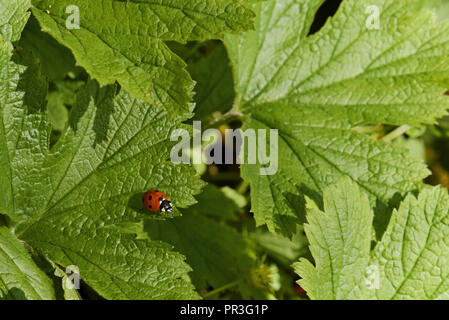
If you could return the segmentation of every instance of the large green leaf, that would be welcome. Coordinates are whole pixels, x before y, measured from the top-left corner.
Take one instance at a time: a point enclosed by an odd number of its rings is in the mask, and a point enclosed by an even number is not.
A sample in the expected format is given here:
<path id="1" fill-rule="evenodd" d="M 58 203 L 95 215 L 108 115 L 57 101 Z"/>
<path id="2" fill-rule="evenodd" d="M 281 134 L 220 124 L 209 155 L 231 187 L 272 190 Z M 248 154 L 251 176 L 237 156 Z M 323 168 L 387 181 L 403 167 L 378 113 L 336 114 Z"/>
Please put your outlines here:
<path id="1" fill-rule="evenodd" d="M 378 267 L 381 275 L 379 289 L 375 291 L 375 296 L 380 299 L 449 299 L 449 244 L 447 238 L 449 231 L 449 197 L 446 190 L 441 187 L 423 189 L 417 198 L 411 195 L 404 200 L 398 211 L 394 212 L 389 225 L 382 239 L 373 252 L 370 264 Z"/>
<path id="2" fill-rule="evenodd" d="M 42 68 L 42 73 L 48 76 L 52 80 L 61 80 L 65 78 L 68 72 L 75 70 L 75 61 L 73 56 L 69 49 L 59 44 L 56 40 L 46 33 L 41 31 L 38 21 L 33 17 L 31 17 L 21 35 L 18 45 L 21 49 L 32 51 L 35 57 L 39 58 Z"/>
<path id="3" fill-rule="evenodd" d="M 229 60 L 227 56 L 226 50 L 223 45 L 219 45 L 210 55 L 206 57 L 188 65 L 188 70 L 196 83 L 194 100 L 196 104 L 194 120 L 202 120 L 215 112 L 224 112 L 229 110 L 232 106 L 235 95 L 233 85 L 232 70 L 229 64 Z"/>
<path id="4" fill-rule="evenodd" d="M 109 0 L 94 1 L 76 0 L 34 0 L 33 14 L 37 17 L 43 29 L 72 50 L 77 62 L 102 84 L 111 84 L 116 81 L 137 98 L 144 99 L 174 113 L 187 112 L 191 111 L 189 105 L 193 83 L 185 69 L 185 64 L 180 58 L 170 51 L 163 41 L 172 40 L 181 42 L 221 37 L 224 32 L 236 32 L 248 29 L 252 26 L 253 13 L 247 9 L 238 0 L 220 0 L 216 1 L 200 0 L 191 1 L 177 0 L 138 1 L 134 0 L 125 1 Z M 66 19 L 70 16 L 66 12 L 67 6 L 78 6 L 80 16 L 80 29 L 66 29 Z"/>
<path id="5" fill-rule="evenodd" d="M 35 264 L 27 251 L 15 236 L 4 226 L 0 226 L 0 300 L 5 299 L 30 299 L 34 300 L 47 299 L 54 299 L 55 295 L 51 280 Z"/>
<path id="6" fill-rule="evenodd" d="M 373 217 L 367 196 L 361 192 L 355 184 L 346 179 L 339 184 L 327 188 L 324 192 L 324 212 L 319 209 L 311 203 L 308 205 L 307 222 L 305 226 L 305 231 L 310 244 L 310 250 L 315 260 L 315 268 L 308 260 L 302 259 L 296 265 L 296 271 L 303 279 L 298 281 L 312 299 L 347 299 L 356 298 L 359 293 L 358 285 L 363 284 L 365 273 L 369 263 L 370 246 L 372 237 L 371 232 Z"/>
<path id="7" fill-rule="evenodd" d="M 366 194 L 362 193 L 355 183 L 346 179 L 335 186 L 327 188 L 324 192 L 325 207 L 323 212 L 313 205 L 309 206 L 307 218 L 306 233 L 310 243 L 310 248 L 315 261 L 315 266 L 305 259 L 301 259 L 295 266 L 296 271 L 302 278 L 299 283 L 313 299 L 449 299 L 449 244 L 447 238 L 449 231 L 449 197 L 446 190 L 440 187 L 425 188 L 416 199 L 413 195 L 408 195 L 397 210 L 393 212 L 389 225 L 381 240 L 370 253 L 372 235 L 371 231 L 373 216 Z"/>
<path id="8" fill-rule="evenodd" d="M 30 15 L 29 9 L 31 5 L 31 0 L 0 0 L 0 34 L 4 35 L 8 34 L 9 40 L 13 41 L 17 41 L 20 37 L 20 35 Z"/>
<path id="9" fill-rule="evenodd" d="M 33 212 L 37 199 L 41 197 L 38 190 L 32 194 L 25 193 L 25 188 L 32 190 L 32 185 L 37 184 L 33 187 L 41 186 L 40 174 L 37 169 L 43 164 L 43 150 L 48 140 L 48 127 L 43 119 L 47 84 L 40 74 L 38 66 L 32 61 L 28 70 L 22 65 L 10 61 L 12 49 L 12 45 L 0 39 L 0 64 L 2 72 L 0 74 L 0 142 L 0 167 L 3 168 L 0 183 L 0 207 L 4 213 L 18 219 L 23 213 L 21 201 L 25 200 L 33 206 L 27 209 Z M 32 60 L 29 55 L 23 60 Z"/>
<path id="10" fill-rule="evenodd" d="M 234 281 L 246 279 L 250 274 L 250 269 L 253 264 L 253 260 L 249 254 L 248 247 L 243 239 L 235 230 L 202 215 L 189 213 L 174 219 L 163 221 L 148 221 L 144 227 L 151 239 L 164 241 L 173 245 L 175 249 L 186 256 L 188 264 L 192 267 L 193 271 L 191 275 L 192 281 L 198 289 L 206 289 L 208 285 L 218 288 Z"/>
<path id="11" fill-rule="evenodd" d="M 387 203 L 394 194 L 412 190 L 428 173 L 422 162 L 411 157 L 402 149 L 369 138 L 350 129 L 365 124 L 382 123 L 394 125 L 432 123 L 439 117 L 445 114 L 448 103 L 444 88 L 436 82 L 447 77 L 449 69 L 449 59 L 446 53 L 449 48 L 449 23 L 435 24 L 432 15 L 427 11 L 410 12 L 407 0 L 343 1 L 338 11 L 319 32 L 311 36 L 307 35 L 316 12 L 323 1 L 271 0 L 254 4 L 252 8 L 257 13 L 256 30 L 239 35 L 226 35 L 225 40 L 233 64 L 239 109 L 248 116 L 243 129 L 279 129 L 279 169 L 275 175 L 260 176 L 260 165 L 242 165 L 242 175 L 251 185 L 252 210 L 258 225 L 267 224 L 271 231 L 290 236 L 304 211 L 304 202 L 299 195 L 304 194 L 317 199 L 324 187 L 344 176 L 350 177 L 369 194 L 370 200 L 379 199 Z M 367 24 L 370 20 L 366 9 L 375 5 L 380 12 L 379 29 L 374 29 Z"/>
<path id="12" fill-rule="evenodd" d="M 77 265 L 84 280 L 103 296 L 108 298 L 156 299 L 197 298 L 186 274 L 190 269 L 184 262 L 184 257 L 172 251 L 167 244 L 136 239 L 133 235 L 121 234 L 115 226 L 126 221 L 138 221 L 150 214 L 142 208 L 141 195 L 150 188 L 162 189 L 170 198 L 176 208 L 195 203 L 193 194 L 198 193 L 203 184 L 192 169 L 185 165 L 175 165 L 168 159 L 172 143 L 169 139 L 172 129 L 181 125 L 182 118 L 170 122 L 165 111 L 153 108 L 115 86 L 100 88 L 95 81 L 89 81 L 79 94 L 71 113 L 68 126 L 55 146 L 50 151 L 48 146 L 50 125 L 47 120 L 45 108 L 46 84 L 39 74 L 39 68 L 29 56 L 15 58 L 20 64 L 10 61 L 11 45 L 2 41 L 0 59 L 1 74 L 0 85 L 0 116 L 1 167 L 5 169 L 0 180 L 0 207 L 11 219 L 16 235 L 52 261 L 62 266 Z"/>

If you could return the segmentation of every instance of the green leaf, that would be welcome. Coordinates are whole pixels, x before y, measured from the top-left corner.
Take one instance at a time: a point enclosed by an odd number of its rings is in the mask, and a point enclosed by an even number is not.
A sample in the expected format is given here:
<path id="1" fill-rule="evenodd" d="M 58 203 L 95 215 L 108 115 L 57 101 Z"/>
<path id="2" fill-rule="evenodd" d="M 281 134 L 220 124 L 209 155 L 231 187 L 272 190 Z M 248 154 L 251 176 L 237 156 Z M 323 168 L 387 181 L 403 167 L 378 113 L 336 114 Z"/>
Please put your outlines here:
<path id="1" fill-rule="evenodd" d="M 61 80 L 54 83 L 56 89 L 48 93 L 47 98 L 47 108 L 49 121 L 51 122 L 53 130 L 63 131 L 68 121 L 68 113 L 67 106 L 71 106 L 75 104 L 76 100 L 76 91 L 83 87 L 84 83 L 85 82 L 81 81 Z"/>
<path id="2" fill-rule="evenodd" d="M 375 293 L 376 297 L 380 299 L 449 299 L 449 244 L 446 239 L 449 232 L 449 197 L 446 190 L 441 187 L 423 189 L 417 198 L 411 195 L 404 200 L 398 211 L 393 213 L 389 226 L 382 239 L 373 252 L 370 264 L 378 266 L 382 270 L 379 288 Z"/>
<path id="3" fill-rule="evenodd" d="M 110 0 L 95 1 L 75 0 L 35 0 L 33 10 L 43 29 L 72 50 L 78 64 L 84 67 L 92 77 L 98 80 L 103 85 L 117 82 L 137 98 L 143 99 L 176 114 L 190 112 L 189 104 L 193 83 L 185 69 L 185 64 L 180 58 L 170 51 L 163 41 L 173 40 L 181 42 L 221 37 L 224 32 L 237 32 L 251 28 L 253 13 L 236 0 L 228 0 L 210 1 L 204 0 L 186 1 L 182 0 L 158 1 L 120 1 Z M 80 29 L 66 29 L 66 19 L 71 15 L 66 13 L 66 7 L 75 5 L 79 8 L 80 18 Z"/>
<path id="4" fill-rule="evenodd" d="M 68 73 L 75 70 L 75 60 L 70 50 L 60 44 L 48 34 L 41 31 L 38 21 L 33 17 L 31 17 L 22 33 L 18 46 L 19 46 L 25 50 L 31 51 L 35 57 L 39 58 L 42 68 L 42 72 L 52 80 L 63 80 Z"/>
<path id="5" fill-rule="evenodd" d="M 67 123 L 68 117 L 68 111 L 64 104 L 64 102 L 59 92 L 55 91 L 49 93 L 47 97 L 48 105 L 47 103 L 48 115 L 49 121 L 51 122 L 53 130 L 62 131 Z"/>
<path id="6" fill-rule="evenodd" d="M 237 196 L 228 194 L 225 193 L 226 189 L 221 189 L 211 184 L 207 184 L 201 193 L 195 196 L 197 203 L 188 208 L 182 210 L 186 212 L 227 219 L 234 220 L 236 219 L 236 214 L 240 211 L 240 207 L 236 200 Z"/>
<path id="7" fill-rule="evenodd" d="M 50 150 L 48 145 L 50 128 L 45 109 L 46 84 L 39 74 L 39 68 L 28 56 L 14 58 L 28 67 L 10 61 L 11 47 L 8 43 L 1 43 L 0 66 L 2 70 L 0 82 L 0 130 L 1 164 L 7 173 L 0 180 L 0 206 L 11 218 L 17 236 L 52 261 L 64 267 L 71 265 L 78 266 L 82 278 L 105 298 L 120 299 L 155 299 L 198 298 L 187 276 L 190 269 L 184 262 L 184 257 L 172 251 L 170 246 L 161 243 L 135 239 L 133 235 L 121 234 L 114 226 L 127 221 L 137 221 L 150 216 L 143 208 L 141 195 L 152 187 L 162 190 L 170 197 L 175 207 L 187 206 L 195 202 L 193 194 L 198 193 L 203 184 L 196 175 L 193 169 L 185 165 L 175 165 L 168 159 L 172 143 L 169 139 L 172 130 L 180 126 L 184 118 L 169 122 L 166 112 L 151 107 L 146 103 L 133 97 L 123 89 L 119 91 L 117 85 L 100 88 L 95 81 L 90 81 L 80 92 L 71 113 L 68 126 L 57 143 Z"/>
<path id="8" fill-rule="evenodd" d="M 231 108 L 234 98 L 234 93 L 232 72 L 224 45 L 218 45 L 209 56 L 194 63 L 189 64 L 187 69 L 196 83 L 194 100 L 196 104 L 194 120 L 201 120 L 215 112 L 226 112 Z"/>
<path id="9" fill-rule="evenodd" d="M 297 226 L 297 231 L 291 239 L 280 236 L 276 236 L 269 232 L 264 230 L 257 229 L 255 233 L 251 234 L 252 239 L 256 240 L 260 247 L 262 247 L 266 253 L 287 268 L 300 257 L 303 257 L 308 254 L 308 242 L 303 230 L 303 226 Z"/>
<path id="10" fill-rule="evenodd" d="M 12 53 L 12 46 L 9 42 L 5 42 L 0 39 L 0 66 L 2 71 L 0 75 L 0 151 L 0 167 L 4 168 L 0 182 L 0 207 L 4 213 L 15 219 L 19 220 L 24 213 L 21 208 L 24 200 L 32 206 L 26 209 L 33 213 L 38 201 L 42 200 L 40 190 L 36 190 L 30 195 L 26 191 L 38 187 L 43 187 L 40 180 L 42 176 L 36 169 L 42 166 L 44 158 L 43 151 L 48 141 L 49 126 L 44 119 L 44 110 L 47 84 L 40 74 L 38 66 L 31 56 L 27 55 L 18 58 L 31 65 L 28 69 L 24 66 L 10 61 Z"/>
<path id="11" fill-rule="evenodd" d="M 7 35 L 9 41 L 17 41 L 20 37 L 20 35 L 30 15 L 29 9 L 31 5 L 31 0 L 0 0 L 0 34 Z"/>
<path id="12" fill-rule="evenodd" d="M 91 227 L 87 230 L 87 226 L 79 222 L 84 217 L 72 216 L 75 222 L 70 225 L 70 221 L 57 221 L 49 219 L 30 229 L 23 237 L 28 243 L 42 252 L 55 262 L 64 266 L 75 265 L 79 268 L 81 278 L 101 295 L 108 299 L 194 299 L 198 297 L 186 274 L 192 269 L 184 263 L 184 257 L 172 251 L 170 246 L 155 241 L 137 240 L 131 235 L 120 234 L 111 228 Z M 61 233 L 50 234 L 59 229 L 63 229 Z"/>
<path id="13" fill-rule="evenodd" d="M 51 280 L 46 276 L 44 272 L 39 269 L 33 261 L 27 251 L 15 236 L 4 226 L 0 226 L 0 300 L 7 299 L 21 300 L 25 299 L 36 300 L 42 300 L 55 299 L 55 295 Z"/>
<path id="14" fill-rule="evenodd" d="M 35 188 L 42 188 L 38 199 L 30 200 L 30 194 L 22 195 L 15 193 L 19 207 L 14 212 L 20 211 L 25 216 L 24 229 L 48 216 L 53 216 L 60 212 L 69 211 L 73 214 L 86 210 L 97 211 L 97 215 L 106 210 L 118 209 L 117 216 L 109 215 L 108 221 L 112 224 L 115 219 L 143 217 L 145 213 L 139 196 L 151 188 L 161 189 L 166 193 L 177 207 L 187 206 L 196 202 L 192 195 L 198 192 L 203 184 L 196 176 L 194 170 L 184 165 L 175 165 L 170 160 L 169 155 L 172 144 L 169 140 L 171 131 L 179 126 L 181 119 L 176 122 L 169 121 L 165 113 L 157 110 L 145 110 L 149 107 L 147 103 L 137 100 L 123 90 L 117 94 L 117 86 L 100 88 L 92 80 L 79 93 L 76 104 L 72 110 L 68 128 L 51 151 L 42 150 L 43 164 L 38 173 L 43 177 Z"/>
<path id="15" fill-rule="evenodd" d="M 324 192 L 324 212 L 309 203 L 307 214 L 307 223 L 304 228 L 310 244 L 310 250 L 315 260 L 315 268 L 308 260 L 302 259 L 295 266 L 296 271 L 303 279 L 298 282 L 307 292 L 311 299 L 356 299 L 359 293 L 358 285 L 363 283 L 363 279 L 368 265 L 371 240 L 371 232 L 373 217 L 367 196 L 359 191 L 358 186 L 347 179 L 343 179 L 339 184 L 327 188 Z"/>
<path id="16" fill-rule="evenodd" d="M 446 54 L 449 48 L 449 23 L 435 24 L 431 13 L 410 11 L 406 0 L 343 1 L 338 11 L 320 31 L 311 36 L 307 36 L 314 16 L 323 1 L 273 0 L 255 4 L 251 7 L 257 13 L 256 30 L 239 35 L 226 35 L 225 40 L 233 65 L 239 108 L 248 116 L 243 129 L 279 129 L 279 170 L 273 176 L 260 176 L 259 165 L 242 165 L 242 177 L 251 184 L 252 210 L 258 225 L 267 224 L 271 232 L 289 236 L 294 232 L 294 224 L 299 221 L 304 211 L 304 201 L 299 195 L 305 194 L 314 200 L 329 183 L 335 183 L 341 177 L 349 177 L 367 192 L 371 201 L 377 198 L 386 203 L 397 193 L 402 194 L 414 189 L 429 172 L 421 161 L 409 156 L 406 151 L 383 142 L 375 141 L 351 129 L 360 125 L 381 123 L 395 125 L 432 123 L 447 112 L 448 100 L 444 95 L 445 89 L 437 83 L 448 76 L 449 60 Z M 380 10 L 380 29 L 368 28 L 369 15 L 365 10 L 374 5 Z"/>
<path id="17" fill-rule="evenodd" d="M 253 263 L 252 259 L 248 252 L 248 247 L 242 238 L 236 231 L 229 227 L 199 214 L 188 213 L 180 217 L 164 221 L 147 221 L 145 228 L 152 240 L 161 240 L 172 244 L 176 250 L 186 256 L 187 262 L 193 269 L 191 274 L 192 280 L 198 290 L 206 289 L 208 285 L 217 288 L 238 280 L 244 279 L 249 276 L 249 271 Z"/>
<path id="18" fill-rule="evenodd" d="M 371 231 L 373 215 L 366 195 L 362 193 L 355 183 L 346 179 L 339 184 L 328 188 L 324 193 L 325 208 L 323 212 L 316 208 L 309 208 L 307 219 L 306 232 L 315 262 L 315 266 L 303 258 L 295 266 L 296 271 L 302 278 L 298 283 L 306 290 L 311 299 L 449 299 L 449 244 L 446 239 L 449 232 L 449 197 L 446 190 L 440 187 L 424 188 L 417 198 L 409 194 L 397 210 L 393 212 L 389 225 L 381 240 L 370 253 Z"/>
<path id="19" fill-rule="evenodd" d="M 447 20 L 449 17 L 449 1 L 445 0 L 417 0 L 415 3 L 416 8 L 420 10 L 427 9 L 433 9 L 435 12 L 437 17 L 437 21 Z"/>

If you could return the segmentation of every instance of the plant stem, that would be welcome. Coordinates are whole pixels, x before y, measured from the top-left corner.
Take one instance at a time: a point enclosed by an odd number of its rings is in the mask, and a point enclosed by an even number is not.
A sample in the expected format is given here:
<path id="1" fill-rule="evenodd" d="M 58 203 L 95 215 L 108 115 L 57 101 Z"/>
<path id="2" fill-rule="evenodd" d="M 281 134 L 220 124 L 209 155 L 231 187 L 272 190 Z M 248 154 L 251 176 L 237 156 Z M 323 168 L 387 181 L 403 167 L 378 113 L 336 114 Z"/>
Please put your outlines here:
<path id="1" fill-rule="evenodd" d="M 206 298 L 214 295 L 228 289 L 237 285 L 240 281 L 241 280 L 236 280 L 236 281 L 229 283 L 223 286 L 213 290 L 203 295 L 203 298 Z"/>
<path id="2" fill-rule="evenodd" d="M 211 128 L 215 127 L 215 128 L 235 120 L 242 120 L 243 114 L 239 111 L 235 109 L 232 109 L 226 113 L 214 118 L 205 126 L 205 129 Z"/>
<path id="3" fill-rule="evenodd" d="M 237 193 L 238 192 L 243 195 L 244 195 L 250 186 L 249 182 L 243 181 L 238 185 L 237 189 Z"/>
<path id="4" fill-rule="evenodd" d="M 410 126 L 406 125 L 404 125 L 397 128 L 388 134 L 384 136 L 381 140 L 387 142 L 391 141 L 405 133 L 409 128 L 410 130 Z"/>

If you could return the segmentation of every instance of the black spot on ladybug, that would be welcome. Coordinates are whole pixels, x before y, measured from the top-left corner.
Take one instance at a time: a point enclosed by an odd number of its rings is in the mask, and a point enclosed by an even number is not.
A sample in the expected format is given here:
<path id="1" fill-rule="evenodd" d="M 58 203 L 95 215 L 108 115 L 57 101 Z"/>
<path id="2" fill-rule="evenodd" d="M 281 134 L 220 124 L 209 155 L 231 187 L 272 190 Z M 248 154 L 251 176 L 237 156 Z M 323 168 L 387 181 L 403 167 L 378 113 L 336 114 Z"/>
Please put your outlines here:
<path id="1" fill-rule="evenodd" d="M 150 206 L 149 204 L 149 208 L 152 208 L 151 204 Z"/>
<path id="2" fill-rule="evenodd" d="M 148 198 L 148 200 L 151 200 L 152 198 L 151 194 Z"/>

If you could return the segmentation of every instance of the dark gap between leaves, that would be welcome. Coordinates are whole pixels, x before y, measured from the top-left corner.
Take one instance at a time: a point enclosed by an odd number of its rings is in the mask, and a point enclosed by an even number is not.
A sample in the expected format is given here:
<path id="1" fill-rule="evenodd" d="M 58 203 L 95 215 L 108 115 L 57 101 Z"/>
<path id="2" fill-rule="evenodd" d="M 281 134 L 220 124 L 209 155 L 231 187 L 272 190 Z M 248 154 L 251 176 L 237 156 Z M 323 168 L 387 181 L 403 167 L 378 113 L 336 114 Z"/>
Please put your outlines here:
<path id="1" fill-rule="evenodd" d="M 312 35 L 319 31 L 324 25 L 326 23 L 327 19 L 335 15 L 342 1 L 343 0 L 328 0 L 323 3 L 319 9 L 316 14 L 313 22 L 310 29 L 308 36 Z"/>

